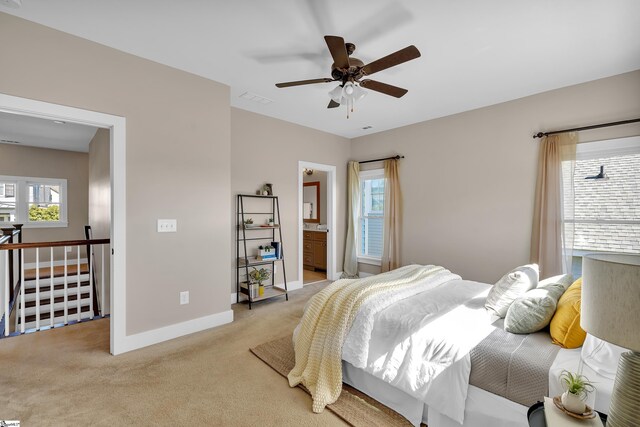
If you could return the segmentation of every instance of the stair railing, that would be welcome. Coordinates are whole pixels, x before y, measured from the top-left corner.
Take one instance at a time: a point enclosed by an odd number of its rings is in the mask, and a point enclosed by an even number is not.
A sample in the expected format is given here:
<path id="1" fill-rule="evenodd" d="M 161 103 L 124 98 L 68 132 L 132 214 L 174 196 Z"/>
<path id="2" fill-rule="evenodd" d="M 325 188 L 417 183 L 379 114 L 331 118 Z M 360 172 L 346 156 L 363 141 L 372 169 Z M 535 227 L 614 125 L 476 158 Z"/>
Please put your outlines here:
<path id="1" fill-rule="evenodd" d="M 0 331 L 4 330 L 4 314 L 10 312 L 12 304 L 20 278 L 15 276 L 20 264 L 20 254 L 16 257 L 13 250 L 7 250 L 0 253 L 0 264 Z M 22 224 L 14 224 L 8 227 L 4 227 L 0 228 L 0 248 L 6 244 L 17 243 L 22 243 Z"/>
<path id="2" fill-rule="evenodd" d="M 106 305 L 105 278 L 105 248 L 109 249 L 110 239 L 91 239 L 89 240 L 73 240 L 50 242 L 18 243 L 6 243 L 0 244 L 0 289 L 2 297 L 2 329 L 0 334 L 7 336 L 11 334 L 10 325 L 11 316 L 15 316 L 15 326 L 14 333 L 24 333 L 29 329 L 53 328 L 56 324 L 65 324 L 83 321 L 82 310 L 82 274 L 88 274 L 89 286 L 89 320 L 94 318 L 94 292 L 95 286 L 94 277 L 90 272 L 94 270 L 94 259 L 90 254 L 99 246 L 101 263 L 100 268 L 100 295 L 98 311 L 100 316 L 104 317 L 107 309 Z M 41 268 L 40 261 L 41 249 L 49 248 L 49 276 L 48 280 L 49 296 L 49 316 L 48 322 L 42 322 L 41 315 L 41 281 L 46 284 L 46 277 L 41 277 Z M 33 328 L 27 328 L 26 305 L 25 297 L 27 280 L 35 280 L 34 304 L 35 308 L 35 324 Z M 63 267 L 63 275 L 56 278 L 55 265 L 54 250 L 55 247 L 75 248 L 76 256 L 75 262 L 69 260 L 67 250 L 63 248 L 64 258 L 62 264 L 56 267 Z M 27 278 L 25 274 L 25 250 L 33 250 L 35 254 L 35 277 Z M 10 271 L 15 269 L 10 260 L 10 254 L 14 251 L 19 251 L 18 283 L 12 286 Z M 89 269 L 86 273 L 82 273 L 81 252 L 83 245 L 90 248 L 87 260 Z M 56 279 L 62 278 L 62 294 L 63 300 L 56 302 Z M 75 282 L 76 289 L 75 296 L 76 302 L 75 307 L 69 302 L 70 290 Z M 63 319 L 56 320 L 56 305 L 62 303 Z M 68 311 L 75 309 L 76 314 L 73 318 Z"/>

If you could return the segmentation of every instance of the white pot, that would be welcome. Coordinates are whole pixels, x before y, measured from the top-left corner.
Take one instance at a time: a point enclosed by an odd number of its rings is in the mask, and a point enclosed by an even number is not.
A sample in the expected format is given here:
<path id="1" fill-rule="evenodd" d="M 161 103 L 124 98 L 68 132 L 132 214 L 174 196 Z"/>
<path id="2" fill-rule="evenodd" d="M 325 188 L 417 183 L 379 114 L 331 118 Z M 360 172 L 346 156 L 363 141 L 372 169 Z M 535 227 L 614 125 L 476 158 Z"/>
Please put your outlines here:
<path id="1" fill-rule="evenodd" d="M 586 411 L 586 406 L 584 402 L 576 395 L 565 391 L 561 397 L 561 402 L 565 409 L 571 412 L 578 414 L 582 414 Z"/>

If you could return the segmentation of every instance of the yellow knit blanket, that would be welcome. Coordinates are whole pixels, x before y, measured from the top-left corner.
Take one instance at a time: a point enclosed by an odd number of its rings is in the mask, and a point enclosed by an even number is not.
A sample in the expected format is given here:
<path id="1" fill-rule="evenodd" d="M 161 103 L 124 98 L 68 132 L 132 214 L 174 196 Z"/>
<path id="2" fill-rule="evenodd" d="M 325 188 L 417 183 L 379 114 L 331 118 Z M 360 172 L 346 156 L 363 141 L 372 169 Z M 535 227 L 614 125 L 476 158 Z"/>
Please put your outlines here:
<path id="1" fill-rule="evenodd" d="M 302 318 L 300 327 L 294 347 L 296 364 L 287 377 L 291 388 L 301 383 L 310 391 L 313 399 L 313 412 L 320 413 L 326 405 L 334 403 L 340 395 L 342 387 L 342 346 L 361 305 L 369 299 L 380 294 L 414 285 L 444 270 L 442 267 L 411 265 L 385 273 L 361 279 L 344 279 L 336 281 L 322 290 L 311 299 Z"/>

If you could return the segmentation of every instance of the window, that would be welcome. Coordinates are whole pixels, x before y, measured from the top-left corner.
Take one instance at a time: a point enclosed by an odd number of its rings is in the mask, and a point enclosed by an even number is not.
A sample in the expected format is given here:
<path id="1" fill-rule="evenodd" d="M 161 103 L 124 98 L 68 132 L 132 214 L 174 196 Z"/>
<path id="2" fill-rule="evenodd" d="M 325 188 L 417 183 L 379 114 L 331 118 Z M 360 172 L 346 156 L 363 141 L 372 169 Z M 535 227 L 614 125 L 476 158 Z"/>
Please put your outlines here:
<path id="1" fill-rule="evenodd" d="M 26 227 L 67 227 L 66 199 L 66 187 L 67 183 L 65 179 L 58 179 L 0 176 L 0 225 L 6 225 L 6 223 L 22 223 Z"/>
<path id="2" fill-rule="evenodd" d="M 0 223 L 15 222 L 16 210 L 15 185 L 12 181 L 5 181 L 0 179 Z"/>
<path id="3" fill-rule="evenodd" d="M 361 207 L 359 219 L 358 248 L 358 262 L 380 265 L 380 261 L 382 256 L 383 240 L 384 212 L 384 188 L 385 182 L 383 169 L 378 169 L 360 172 Z"/>
<path id="4" fill-rule="evenodd" d="M 640 253 L 640 137 L 618 139 L 578 144 L 577 149 L 575 167 L 573 175 L 574 193 L 573 217 L 569 214 L 565 220 L 573 229 L 572 275 L 581 277 L 582 257 L 585 253 L 596 252 Z M 591 178 L 600 175 L 601 166 L 604 173 L 604 178 Z M 571 198 L 565 194 L 566 200 Z M 570 207 L 570 203 L 564 203 Z"/>

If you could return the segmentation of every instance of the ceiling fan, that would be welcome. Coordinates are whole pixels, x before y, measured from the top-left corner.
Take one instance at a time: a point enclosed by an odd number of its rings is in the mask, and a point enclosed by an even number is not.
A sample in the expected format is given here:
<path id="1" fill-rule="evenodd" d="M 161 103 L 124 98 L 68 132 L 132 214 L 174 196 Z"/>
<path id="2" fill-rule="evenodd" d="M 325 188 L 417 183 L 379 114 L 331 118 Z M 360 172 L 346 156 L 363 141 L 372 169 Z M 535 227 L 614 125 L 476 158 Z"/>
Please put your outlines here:
<path id="1" fill-rule="evenodd" d="M 319 83 L 340 82 L 339 86 L 328 93 L 332 98 L 327 108 L 334 108 L 346 103 L 348 116 L 349 111 L 353 111 L 353 103 L 362 98 L 365 94 L 363 87 L 391 96 L 399 98 L 406 94 L 408 90 L 374 80 L 363 78 L 375 73 L 414 59 L 421 56 L 419 49 L 412 45 L 365 65 L 360 59 L 349 56 L 355 51 L 356 47 L 353 43 L 346 43 L 342 37 L 326 35 L 324 38 L 334 61 L 331 68 L 331 78 L 323 78 L 279 83 L 275 84 L 279 88 Z"/>

